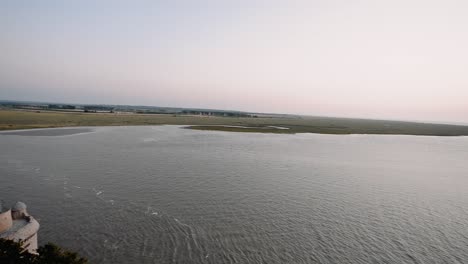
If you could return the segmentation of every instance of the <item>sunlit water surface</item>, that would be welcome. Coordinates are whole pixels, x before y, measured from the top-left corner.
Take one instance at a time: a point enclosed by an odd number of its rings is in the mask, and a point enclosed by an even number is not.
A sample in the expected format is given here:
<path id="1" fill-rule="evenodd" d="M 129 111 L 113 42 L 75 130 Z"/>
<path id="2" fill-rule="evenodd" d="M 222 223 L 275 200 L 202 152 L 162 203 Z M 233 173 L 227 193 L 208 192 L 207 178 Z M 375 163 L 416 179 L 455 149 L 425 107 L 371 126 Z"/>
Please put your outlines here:
<path id="1" fill-rule="evenodd" d="M 71 136 L 51 131 L 51 137 L 44 133 L 0 135 L 0 197 L 9 205 L 18 200 L 26 202 L 30 213 L 40 220 L 39 243 L 50 241 L 77 251 L 95 263 L 465 263 L 468 259 L 468 137 L 438 137 L 304 134 L 288 135 L 194 131 L 172 126 L 151 127 L 102 127 L 80 130 Z"/>

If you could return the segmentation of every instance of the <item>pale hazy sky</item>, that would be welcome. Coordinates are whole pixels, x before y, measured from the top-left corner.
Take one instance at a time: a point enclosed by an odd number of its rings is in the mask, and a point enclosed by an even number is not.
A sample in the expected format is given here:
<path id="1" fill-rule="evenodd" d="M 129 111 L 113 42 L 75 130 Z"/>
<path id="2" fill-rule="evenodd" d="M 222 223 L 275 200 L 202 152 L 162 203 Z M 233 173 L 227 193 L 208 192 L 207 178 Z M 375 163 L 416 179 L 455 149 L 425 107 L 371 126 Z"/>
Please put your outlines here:
<path id="1" fill-rule="evenodd" d="M 380 1 L 376 0 L 264 1 L 249 0 L 125 1 L 26 1 L 12 0 L 0 2 L 0 99 L 53 101 L 79 103 L 131 104 L 229 109 L 252 111 L 336 116 L 468 122 L 468 1 L 394 0 Z"/>

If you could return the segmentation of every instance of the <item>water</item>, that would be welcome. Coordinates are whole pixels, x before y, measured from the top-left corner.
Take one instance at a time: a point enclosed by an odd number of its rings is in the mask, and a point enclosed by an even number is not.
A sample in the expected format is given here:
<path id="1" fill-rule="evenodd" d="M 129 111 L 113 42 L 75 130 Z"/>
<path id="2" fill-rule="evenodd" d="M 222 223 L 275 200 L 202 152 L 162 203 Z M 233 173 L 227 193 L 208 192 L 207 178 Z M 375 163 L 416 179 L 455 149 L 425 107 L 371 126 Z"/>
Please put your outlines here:
<path id="1" fill-rule="evenodd" d="M 14 135 L 0 135 L 0 195 L 8 205 L 18 200 L 26 202 L 30 211 L 41 223 L 39 243 L 50 241 L 77 251 L 95 263 L 464 263 L 468 256 L 468 137 L 438 137 L 304 134 L 284 135 L 198 131 L 184 129 L 174 126 L 149 127 L 100 127 L 77 134 L 52 132 L 54 136 Z"/>

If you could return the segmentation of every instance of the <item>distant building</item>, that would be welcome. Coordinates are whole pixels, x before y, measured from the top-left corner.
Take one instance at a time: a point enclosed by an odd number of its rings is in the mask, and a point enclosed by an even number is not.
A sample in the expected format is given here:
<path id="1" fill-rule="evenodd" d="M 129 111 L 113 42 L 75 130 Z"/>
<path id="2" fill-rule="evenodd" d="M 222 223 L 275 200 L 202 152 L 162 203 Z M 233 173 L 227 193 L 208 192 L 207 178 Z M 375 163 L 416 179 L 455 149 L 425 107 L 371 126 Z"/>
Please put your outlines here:
<path id="1" fill-rule="evenodd" d="M 91 113 L 104 112 L 110 112 L 112 113 L 114 109 L 114 107 L 99 105 L 85 105 L 83 108 L 85 113 L 86 112 Z"/>
<path id="2" fill-rule="evenodd" d="M 181 112 L 182 114 L 191 115 L 211 116 L 215 116 L 234 117 L 251 117 L 251 115 L 249 114 L 239 112 L 219 111 L 214 111 L 196 110 L 192 110 L 188 109 L 190 110 L 184 110 Z"/>
<path id="3" fill-rule="evenodd" d="M 22 202 L 17 202 L 13 208 L 6 210 L 2 210 L 2 207 L 0 203 L 0 238 L 11 240 L 16 242 L 23 241 L 23 248 L 27 250 L 31 253 L 36 253 L 38 246 L 38 242 L 37 233 L 39 229 L 39 223 L 31 216 L 27 213 L 27 209 L 26 205 Z"/>
<path id="4" fill-rule="evenodd" d="M 53 104 L 49 104 L 48 107 L 50 109 L 63 109 L 72 110 L 76 109 L 76 106 L 72 105 L 61 105 Z"/>

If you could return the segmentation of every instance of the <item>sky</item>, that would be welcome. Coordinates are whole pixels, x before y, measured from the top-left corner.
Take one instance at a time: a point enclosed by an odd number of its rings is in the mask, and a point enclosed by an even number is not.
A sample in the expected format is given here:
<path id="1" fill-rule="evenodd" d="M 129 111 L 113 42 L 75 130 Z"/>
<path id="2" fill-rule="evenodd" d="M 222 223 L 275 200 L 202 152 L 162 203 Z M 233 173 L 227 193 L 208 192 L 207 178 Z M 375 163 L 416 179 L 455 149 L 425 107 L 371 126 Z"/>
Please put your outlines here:
<path id="1" fill-rule="evenodd" d="M 0 99 L 76 103 L 126 104 L 239 110 L 243 111 L 368 118 L 454 122 L 468 122 L 468 1 L 396 0 L 335 0 L 281 1 L 239 0 L 93 1 L 36 1 L 6 0 L 0 2 Z"/>

